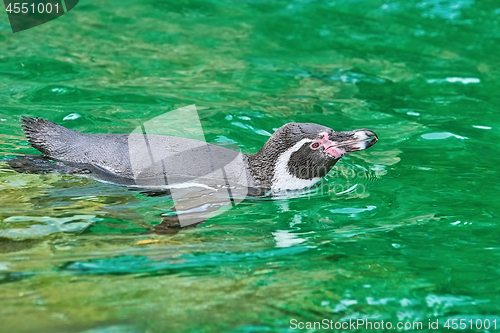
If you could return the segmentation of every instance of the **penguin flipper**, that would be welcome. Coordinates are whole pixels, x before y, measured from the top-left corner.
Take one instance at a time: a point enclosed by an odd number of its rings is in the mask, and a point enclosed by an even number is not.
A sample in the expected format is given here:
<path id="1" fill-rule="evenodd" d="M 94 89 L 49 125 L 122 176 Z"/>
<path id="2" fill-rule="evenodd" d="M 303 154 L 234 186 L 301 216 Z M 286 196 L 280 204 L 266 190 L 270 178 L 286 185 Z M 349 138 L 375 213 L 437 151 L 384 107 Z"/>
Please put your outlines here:
<path id="1" fill-rule="evenodd" d="M 88 174 L 90 171 L 83 167 L 78 167 L 65 164 L 61 162 L 56 162 L 49 159 L 41 155 L 26 155 L 22 156 L 18 156 L 15 158 L 8 160 L 7 163 L 10 168 L 20 173 L 31 174 L 46 174 L 50 173 L 73 174 Z"/>
<path id="2" fill-rule="evenodd" d="M 77 140 L 77 138 L 81 133 L 69 129 L 42 118 L 31 118 L 24 116 L 22 116 L 21 121 L 25 135 L 31 145 L 45 155 L 52 158 L 57 157 L 65 152 L 72 141 Z"/>

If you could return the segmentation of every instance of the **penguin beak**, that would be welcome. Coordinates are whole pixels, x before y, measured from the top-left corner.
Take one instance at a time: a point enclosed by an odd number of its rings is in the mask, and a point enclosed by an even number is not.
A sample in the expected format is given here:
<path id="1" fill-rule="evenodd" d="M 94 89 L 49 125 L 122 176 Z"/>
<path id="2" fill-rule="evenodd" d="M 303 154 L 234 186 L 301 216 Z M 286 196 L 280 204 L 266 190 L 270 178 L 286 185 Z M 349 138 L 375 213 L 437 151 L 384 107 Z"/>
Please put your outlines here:
<path id="1" fill-rule="evenodd" d="M 353 135 L 353 139 L 347 141 L 346 147 L 351 150 L 348 152 L 352 152 L 366 149 L 374 145 L 378 141 L 378 137 L 375 132 L 368 129 L 361 129 L 359 130 L 355 130 Z"/>
<path id="2" fill-rule="evenodd" d="M 334 132 L 330 133 L 329 137 L 330 141 L 328 144 L 325 144 L 324 152 L 329 154 L 336 158 L 340 158 L 344 156 L 353 152 L 363 150 L 368 148 L 374 145 L 378 141 L 378 137 L 374 131 L 367 129 L 359 129 L 357 130 L 341 132 Z"/>

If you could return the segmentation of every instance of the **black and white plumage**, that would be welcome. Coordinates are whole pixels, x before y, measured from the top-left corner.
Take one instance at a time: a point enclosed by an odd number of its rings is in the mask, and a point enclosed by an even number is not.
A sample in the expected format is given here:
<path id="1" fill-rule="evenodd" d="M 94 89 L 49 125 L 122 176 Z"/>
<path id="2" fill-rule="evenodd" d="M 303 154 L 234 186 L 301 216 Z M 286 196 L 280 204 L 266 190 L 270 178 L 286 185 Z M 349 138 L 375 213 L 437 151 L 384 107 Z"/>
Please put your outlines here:
<path id="1" fill-rule="evenodd" d="M 368 148 L 377 142 L 378 138 L 373 131 L 365 129 L 343 132 L 336 132 L 328 127 L 311 123 L 288 123 L 279 128 L 259 151 L 253 155 L 248 155 L 248 164 L 252 179 L 257 186 L 275 189 L 294 190 L 312 186 L 328 173 L 340 158 L 350 153 Z"/>
<path id="2" fill-rule="evenodd" d="M 379 140 L 373 131 L 364 129 L 342 132 L 336 132 L 328 127 L 311 123 L 289 123 L 284 125 L 275 132 L 258 152 L 252 155 L 244 155 L 241 173 L 245 175 L 249 187 L 279 190 L 290 190 L 301 189 L 313 185 L 329 172 L 340 158 L 350 153 L 370 147 Z M 131 134 L 87 134 L 74 131 L 41 118 L 29 118 L 25 117 L 21 120 L 27 138 L 32 146 L 43 153 L 43 157 L 28 157 L 10 160 L 9 163 L 12 168 L 24 173 L 39 173 L 56 172 L 72 174 L 80 174 L 102 181 L 131 186 L 135 185 L 136 176 L 132 169 L 129 144 Z M 175 137 L 166 137 L 167 147 L 160 147 L 175 153 L 179 150 L 179 154 L 172 157 L 170 163 L 182 170 L 187 179 L 199 176 L 204 172 L 198 160 L 203 157 L 207 148 L 211 156 L 223 156 L 223 158 L 212 158 L 212 167 L 235 154 L 234 151 L 217 145 L 202 144 L 204 151 L 191 151 L 187 154 L 181 154 L 180 150 L 187 139 Z"/>

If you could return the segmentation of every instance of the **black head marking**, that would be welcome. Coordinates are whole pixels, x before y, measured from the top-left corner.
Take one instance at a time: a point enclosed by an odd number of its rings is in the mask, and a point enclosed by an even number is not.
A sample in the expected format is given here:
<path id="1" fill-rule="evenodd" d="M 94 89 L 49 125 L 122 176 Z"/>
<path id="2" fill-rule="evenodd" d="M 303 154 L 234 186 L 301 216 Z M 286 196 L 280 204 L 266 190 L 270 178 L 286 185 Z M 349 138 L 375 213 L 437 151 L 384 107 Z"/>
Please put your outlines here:
<path id="1" fill-rule="evenodd" d="M 287 167 L 289 173 L 300 179 L 311 179 L 319 177 L 324 177 L 336 163 L 340 159 L 334 158 L 330 154 L 326 154 L 320 149 L 311 149 L 311 142 L 306 142 L 296 151 L 292 153 L 288 162 Z"/>

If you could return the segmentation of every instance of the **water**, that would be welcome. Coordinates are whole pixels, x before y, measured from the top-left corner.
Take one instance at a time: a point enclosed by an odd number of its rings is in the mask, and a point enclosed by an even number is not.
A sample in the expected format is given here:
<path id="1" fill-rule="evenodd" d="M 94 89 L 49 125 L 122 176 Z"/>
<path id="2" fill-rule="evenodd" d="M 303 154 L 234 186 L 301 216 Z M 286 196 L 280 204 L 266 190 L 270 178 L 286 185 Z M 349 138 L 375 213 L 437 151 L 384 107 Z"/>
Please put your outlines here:
<path id="1" fill-rule="evenodd" d="M 494 1 L 233 1 L 85 1 L 56 21 L 12 35 L 5 14 L 0 19 L 0 124 L 0 159 L 23 153 L 35 153 L 23 137 L 19 121 L 20 115 L 39 116 L 86 133 L 127 133 L 146 120 L 180 107 L 196 103 L 208 141 L 235 142 L 248 154 L 257 151 L 275 129 L 290 121 L 319 123 L 340 130 L 371 128 L 381 140 L 369 150 L 345 156 L 325 182 L 331 192 L 312 191 L 304 195 L 267 200 L 249 200 L 197 227 L 171 235 L 146 234 L 173 204 L 166 197 L 149 197 L 127 189 L 72 176 L 15 174 L 3 167 L 0 174 L 0 313 L 3 332 L 293 332 L 289 320 L 306 321 L 362 319 L 381 322 L 421 322 L 426 330 L 430 319 L 442 328 L 447 319 L 490 320 L 500 326 L 500 267 L 498 180 L 500 117 L 498 49 L 500 5 Z"/>

